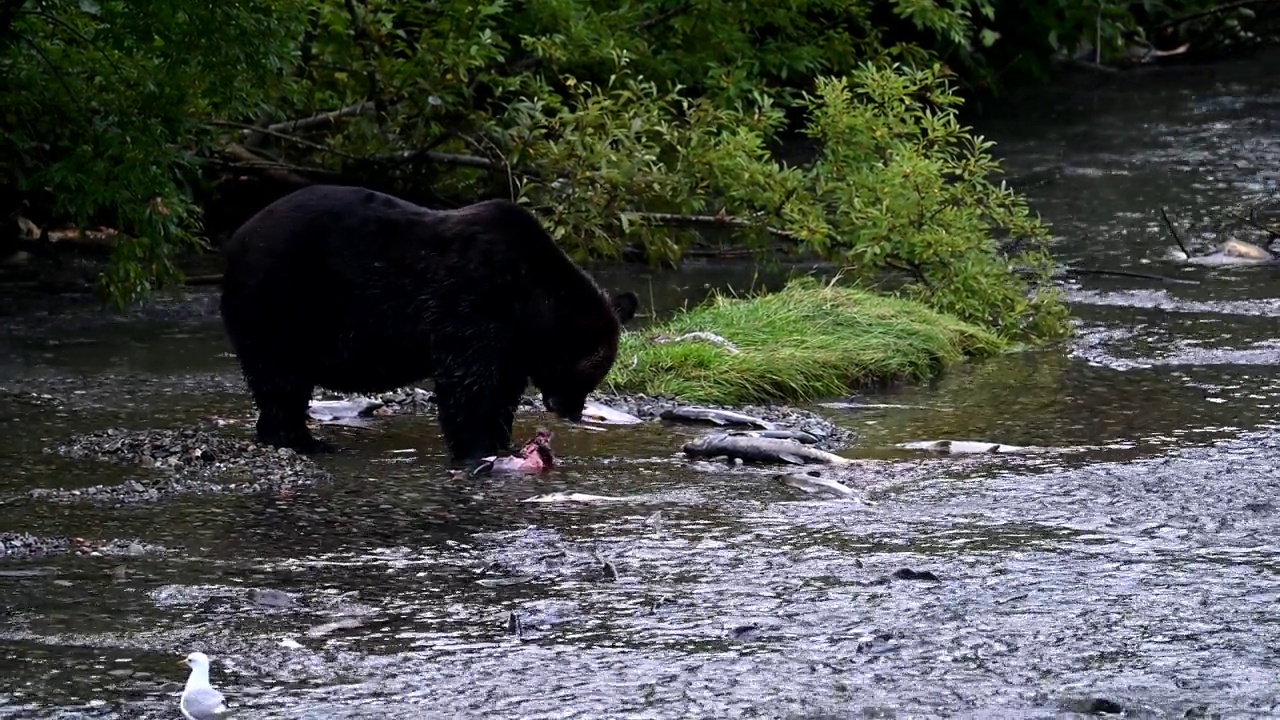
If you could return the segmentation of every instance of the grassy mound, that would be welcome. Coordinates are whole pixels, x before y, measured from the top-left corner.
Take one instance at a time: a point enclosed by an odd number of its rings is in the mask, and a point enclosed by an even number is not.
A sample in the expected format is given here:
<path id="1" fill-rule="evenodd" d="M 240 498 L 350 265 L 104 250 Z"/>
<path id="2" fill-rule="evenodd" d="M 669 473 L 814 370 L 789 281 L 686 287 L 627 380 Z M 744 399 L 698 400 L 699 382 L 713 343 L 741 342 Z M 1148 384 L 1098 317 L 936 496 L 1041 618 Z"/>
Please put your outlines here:
<path id="1" fill-rule="evenodd" d="M 688 402 L 734 405 L 753 403 L 800 402 L 842 395 L 853 389 L 885 381 L 924 379 L 965 358 L 990 354 L 1003 349 L 1003 342 L 992 333 L 909 301 L 803 278 L 792 282 L 779 292 L 747 298 L 720 295 L 661 324 L 624 335 L 614 367 L 603 386 L 614 392 L 674 396 Z M 676 337 L 697 331 L 712 333 L 733 344 L 739 352 L 705 340 L 657 343 L 652 339 L 659 336 Z"/>

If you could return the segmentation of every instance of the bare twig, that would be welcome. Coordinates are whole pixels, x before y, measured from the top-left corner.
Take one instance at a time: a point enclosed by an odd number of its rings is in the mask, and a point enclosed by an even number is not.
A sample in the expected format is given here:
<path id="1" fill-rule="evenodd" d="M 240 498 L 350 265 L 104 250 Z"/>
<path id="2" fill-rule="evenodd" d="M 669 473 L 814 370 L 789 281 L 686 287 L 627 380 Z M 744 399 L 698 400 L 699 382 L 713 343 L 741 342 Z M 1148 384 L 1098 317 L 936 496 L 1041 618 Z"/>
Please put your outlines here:
<path id="1" fill-rule="evenodd" d="M 1163 207 L 1161 207 L 1160 211 L 1163 219 L 1170 234 L 1184 254 L 1189 258 L 1192 257 L 1190 253 L 1179 236 L 1174 226 Z"/>
<path id="2" fill-rule="evenodd" d="M 927 288 L 933 288 L 932 284 L 929 280 L 920 266 L 915 263 L 909 263 L 892 258 L 886 258 L 884 261 L 885 266 L 897 270 L 908 273 L 915 277 L 919 282 Z"/>

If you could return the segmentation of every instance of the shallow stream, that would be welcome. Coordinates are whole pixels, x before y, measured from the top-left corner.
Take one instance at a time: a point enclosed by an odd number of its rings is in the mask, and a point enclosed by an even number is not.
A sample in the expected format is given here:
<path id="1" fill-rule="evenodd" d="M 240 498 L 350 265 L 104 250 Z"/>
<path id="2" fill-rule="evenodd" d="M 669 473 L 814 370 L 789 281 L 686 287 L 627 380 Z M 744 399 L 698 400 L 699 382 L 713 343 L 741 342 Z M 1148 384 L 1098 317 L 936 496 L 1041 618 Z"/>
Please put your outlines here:
<path id="1" fill-rule="evenodd" d="M 936 383 L 859 400 L 921 406 L 855 411 L 817 408 L 861 436 L 845 454 L 877 461 L 855 480 L 855 500 L 814 499 L 757 473 L 683 460 L 678 447 L 694 429 L 648 424 L 592 433 L 556 426 L 564 468 L 543 479 L 450 480 L 433 418 L 409 414 L 378 421 L 376 429 L 323 429 L 352 452 L 322 461 L 332 480 L 287 492 L 177 496 L 119 507 L 31 498 L 30 488 L 73 488 L 124 482 L 144 472 L 44 452 L 72 435 L 104 427 L 175 427 L 250 409 L 209 293 L 114 320 L 93 310 L 31 312 L 8 319 L 0 346 L 0 531 L 123 540 L 127 550 L 0 559 L 0 718 L 172 718 L 186 671 L 176 662 L 192 648 L 214 656 L 213 680 L 245 718 L 513 717 L 528 718 L 936 717 L 1052 718 L 1124 709 L 1132 718 L 1273 717 L 1280 715 L 1280 437 L 1277 428 L 1280 281 L 1273 270 L 1182 267 L 1163 260 L 1171 241 L 1158 211 L 1164 205 L 1185 236 L 1207 246 L 1226 206 L 1280 183 L 1280 61 L 1271 59 L 1112 82 L 980 121 L 1015 176 L 1059 236 L 1054 253 L 1072 267 L 1160 273 L 1199 284 L 1081 274 L 1067 281 L 1081 336 L 1066 347 L 1007 357 L 962 369 Z M 750 269 L 712 264 L 677 276 L 601 275 L 604 284 L 634 289 L 662 312 L 717 287 L 751 283 Z M 937 457 L 889 448 L 898 442 L 942 437 L 1083 450 L 1079 452 Z M 521 499 L 558 490 L 629 497 L 625 503 L 527 504 Z M 525 435 L 546 418 L 524 415 L 516 434 Z M 902 579 L 901 567 L 933 574 L 937 579 Z"/>

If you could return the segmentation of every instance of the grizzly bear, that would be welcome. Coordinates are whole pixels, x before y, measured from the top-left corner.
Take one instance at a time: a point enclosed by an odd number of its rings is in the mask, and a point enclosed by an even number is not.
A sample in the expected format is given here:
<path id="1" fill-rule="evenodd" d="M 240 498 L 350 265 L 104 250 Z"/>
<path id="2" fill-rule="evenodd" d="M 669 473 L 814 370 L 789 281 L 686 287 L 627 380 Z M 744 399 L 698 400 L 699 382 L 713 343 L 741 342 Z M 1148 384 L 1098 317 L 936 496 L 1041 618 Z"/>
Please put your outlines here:
<path id="1" fill-rule="evenodd" d="M 580 421 L 587 395 L 601 383 L 614 364 L 621 328 L 636 315 L 640 299 L 630 290 L 610 296 L 560 249 L 532 214 L 509 200 L 490 200 L 451 210 L 428 209 L 387 194 L 352 186 L 317 185 L 298 190 L 268 205 L 242 225 L 224 245 L 226 264 L 220 307 L 225 328 L 259 412 L 255 432 L 262 443 L 306 453 L 333 451 L 332 444 L 313 438 L 305 422 L 314 387 L 349 393 L 377 393 L 432 378 L 440 426 L 454 466 L 509 452 L 514 414 L 530 380 L 541 392 L 546 409 L 567 420 Z"/>

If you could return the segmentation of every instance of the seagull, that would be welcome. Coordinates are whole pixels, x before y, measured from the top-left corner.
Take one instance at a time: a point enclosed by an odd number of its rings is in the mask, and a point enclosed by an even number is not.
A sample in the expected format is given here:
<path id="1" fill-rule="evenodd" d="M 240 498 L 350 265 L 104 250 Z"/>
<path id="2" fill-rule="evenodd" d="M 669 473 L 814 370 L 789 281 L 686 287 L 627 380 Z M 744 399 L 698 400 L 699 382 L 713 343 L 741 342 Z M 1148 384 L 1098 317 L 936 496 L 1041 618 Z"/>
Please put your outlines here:
<path id="1" fill-rule="evenodd" d="M 191 671 L 180 699 L 180 711 L 186 720 L 217 720 L 224 717 L 227 711 L 223 695 L 211 686 L 209 678 L 210 660 L 204 653 L 196 651 L 191 653 L 179 663 L 190 667 Z"/>

